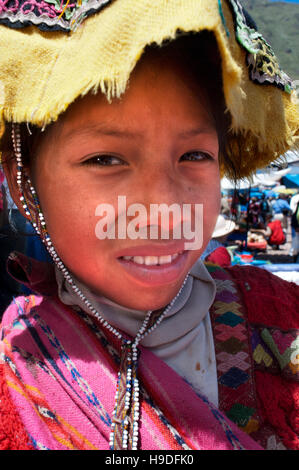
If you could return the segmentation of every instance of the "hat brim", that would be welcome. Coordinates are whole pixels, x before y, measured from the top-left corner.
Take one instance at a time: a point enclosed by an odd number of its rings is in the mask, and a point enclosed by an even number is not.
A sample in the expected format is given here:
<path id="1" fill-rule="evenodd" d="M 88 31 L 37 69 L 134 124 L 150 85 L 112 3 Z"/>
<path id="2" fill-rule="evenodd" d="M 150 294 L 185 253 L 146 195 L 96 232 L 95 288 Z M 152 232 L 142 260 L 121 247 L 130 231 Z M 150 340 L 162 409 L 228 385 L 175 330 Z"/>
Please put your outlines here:
<path id="1" fill-rule="evenodd" d="M 220 228 L 218 228 L 216 227 L 212 235 L 212 238 L 219 238 L 227 235 L 231 233 L 235 230 L 236 226 L 235 222 L 231 220 L 227 220 L 226 222 L 225 220 L 225 226 Z"/>
<path id="2" fill-rule="evenodd" d="M 228 156 L 240 168 L 239 177 L 247 177 L 258 168 L 262 168 L 288 150 L 299 146 L 299 113 L 293 97 L 274 86 L 256 84 L 249 78 L 245 50 L 236 40 L 234 19 L 228 2 L 222 2 L 223 10 L 219 12 L 219 2 L 215 0 L 202 1 L 186 0 L 156 1 L 153 7 L 153 0 L 117 0 L 108 5 L 104 10 L 87 18 L 77 30 L 68 35 L 55 31 L 49 32 L 41 31 L 32 26 L 19 30 L 0 25 L 0 113 L 2 128 L 5 121 L 26 122 L 42 127 L 57 119 L 75 99 L 91 91 L 95 93 L 99 90 L 110 99 L 121 96 L 125 91 L 131 73 L 147 45 L 154 43 L 162 44 L 164 40 L 175 39 L 178 31 L 188 33 L 206 30 L 213 32 L 217 41 L 222 63 L 223 90 L 226 104 L 232 122 L 226 151 Z"/>

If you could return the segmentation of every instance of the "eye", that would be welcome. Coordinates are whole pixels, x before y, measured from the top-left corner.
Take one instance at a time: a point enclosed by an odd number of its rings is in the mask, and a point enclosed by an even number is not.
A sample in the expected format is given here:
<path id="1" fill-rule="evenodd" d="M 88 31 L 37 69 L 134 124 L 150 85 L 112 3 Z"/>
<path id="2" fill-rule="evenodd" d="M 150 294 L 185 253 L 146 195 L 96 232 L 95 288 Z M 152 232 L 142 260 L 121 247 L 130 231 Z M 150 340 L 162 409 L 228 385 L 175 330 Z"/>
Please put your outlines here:
<path id="1" fill-rule="evenodd" d="M 209 154 L 205 152 L 199 151 L 190 151 L 192 152 L 187 152 L 181 156 L 180 161 L 196 161 L 209 160 L 213 160 L 213 157 Z"/>
<path id="2" fill-rule="evenodd" d="M 83 165 L 106 166 L 126 165 L 127 163 L 115 156 L 106 154 L 100 155 L 101 154 L 97 154 L 89 157 L 87 160 L 83 161 Z"/>

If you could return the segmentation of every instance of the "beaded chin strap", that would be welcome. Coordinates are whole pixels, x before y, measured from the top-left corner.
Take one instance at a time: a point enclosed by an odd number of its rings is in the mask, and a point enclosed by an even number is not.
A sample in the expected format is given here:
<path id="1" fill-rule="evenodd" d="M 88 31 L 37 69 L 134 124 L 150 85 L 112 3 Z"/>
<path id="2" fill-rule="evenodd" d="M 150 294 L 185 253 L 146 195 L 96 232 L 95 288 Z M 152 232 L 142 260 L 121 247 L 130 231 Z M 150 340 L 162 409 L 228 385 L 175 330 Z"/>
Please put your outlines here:
<path id="1" fill-rule="evenodd" d="M 111 431 L 109 444 L 111 450 L 138 450 L 140 409 L 139 394 L 139 382 L 137 374 L 139 352 L 138 347 L 141 340 L 155 329 L 159 325 L 181 293 L 187 281 L 189 273 L 187 275 L 178 293 L 164 310 L 148 311 L 142 325 L 134 339 L 128 340 L 116 329 L 107 322 L 100 312 L 96 310 L 87 298 L 75 284 L 70 273 L 56 252 L 51 240 L 36 192 L 29 177 L 24 174 L 22 158 L 20 124 L 12 124 L 12 141 L 17 164 L 17 181 L 20 197 L 23 207 L 35 230 L 45 245 L 47 250 L 67 281 L 95 318 L 109 331 L 122 341 L 122 351 L 117 383 L 114 409 L 112 415 Z M 32 198 L 27 197 L 23 189 L 23 183 L 28 186 L 28 191 Z"/>

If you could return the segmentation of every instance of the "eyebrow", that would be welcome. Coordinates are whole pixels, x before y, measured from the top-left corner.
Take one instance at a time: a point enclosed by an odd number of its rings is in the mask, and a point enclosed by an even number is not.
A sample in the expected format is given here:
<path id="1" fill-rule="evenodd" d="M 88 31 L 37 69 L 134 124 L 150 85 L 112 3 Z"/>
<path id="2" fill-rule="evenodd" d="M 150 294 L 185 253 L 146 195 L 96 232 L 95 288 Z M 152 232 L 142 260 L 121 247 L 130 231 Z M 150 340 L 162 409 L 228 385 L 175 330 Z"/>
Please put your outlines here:
<path id="1" fill-rule="evenodd" d="M 66 136 L 67 137 L 79 136 L 92 135 L 92 134 L 97 135 L 119 137 L 123 138 L 124 137 L 134 139 L 143 135 L 139 132 L 133 132 L 126 129 L 118 128 L 114 125 L 110 127 L 106 125 L 99 123 L 88 125 L 82 128 L 73 129 L 68 132 Z"/>
<path id="2" fill-rule="evenodd" d="M 65 138 L 70 138 L 74 136 L 82 136 L 94 134 L 95 135 L 109 136 L 123 138 L 134 139 L 142 137 L 142 132 L 135 131 L 131 131 L 127 129 L 123 128 L 119 128 L 114 125 L 110 127 L 107 125 L 96 123 L 96 124 L 78 128 L 74 130 L 70 130 L 66 135 Z M 215 128 L 212 124 L 201 127 L 189 129 L 178 133 L 177 136 L 178 138 L 185 139 L 195 137 L 202 134 L 210 134 L 216 132 Z"/>
<path id="3" fill-rule="evenodd" d="M 197 135 L 206 134 L 211 134 L 216 132 L 216 128 L 212 125 L 207 125 L 209 126 L 199 127 L 201 128 L 196 128 L 184 131 L 178 134 L 178 137 L 185 139 L 187 138 L 196 137 Z"/>

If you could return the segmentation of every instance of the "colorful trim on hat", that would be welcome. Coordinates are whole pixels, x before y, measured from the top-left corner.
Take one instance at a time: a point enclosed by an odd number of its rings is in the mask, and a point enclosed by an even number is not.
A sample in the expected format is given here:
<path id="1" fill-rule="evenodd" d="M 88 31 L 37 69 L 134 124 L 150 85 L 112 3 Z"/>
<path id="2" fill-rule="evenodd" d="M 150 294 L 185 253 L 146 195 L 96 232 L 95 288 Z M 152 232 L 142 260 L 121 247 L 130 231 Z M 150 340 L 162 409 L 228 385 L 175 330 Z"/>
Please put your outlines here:
<path id="1" fill-rule="evenodd" d="M 233 14 L 235 26 L 236 38 L 240 45 L 247 51 L 247 55 L 246 59 L 249 70 L 249 77 L 254 83 L 262 84 L 273 85 L 290 94 L 294 87 L 292 81 L 289 77 L 280 67 L 277 59 L 271 47 L 266 41 L 264 37 L 257 31 L 256 26 L 253 21 L 245 11 L 238 0 L 228 0 Z"/>
<path id="2" fill-rule="evenodd" d="M 44 31 L 61 31 L 68 32 L 76 29 L 81 22 L 89 16 L 99 11 L 104 7 L 111 3 L 112 0 L 2 0 L 0 3 L 0 23 L 12 28 L 21 28 L 34 25 Z M 281 69 L 274 53 L 271 47 L 257 30 L 254 22 L 249 20 L 249 16 L 245 11 L 238 0 L 227 0 L 232 12 L 234 19 L 236 38 L 239 43 L 247 52 L 247 65 L 249 69 L 249 78 L 253 81 L 259 84 L 271 84 L 289 93 L 294 89 L 291 79 Z M 223 24 L 228 35 L 229 35 L 222 8 L 221 0 L 218 0 L 219 4 L 219 11 Z"/>
<path id="3" fill-rule="evenodd" d="M 22 28 L 34 25 L 43 31 L 61 31 L 68 32 L 75 29 L 87 17 L 99 11 L 104 7 L 111 3 L 112 0 L 2 0 L 0 3 L 0 23 L 12 28 Z"/>

